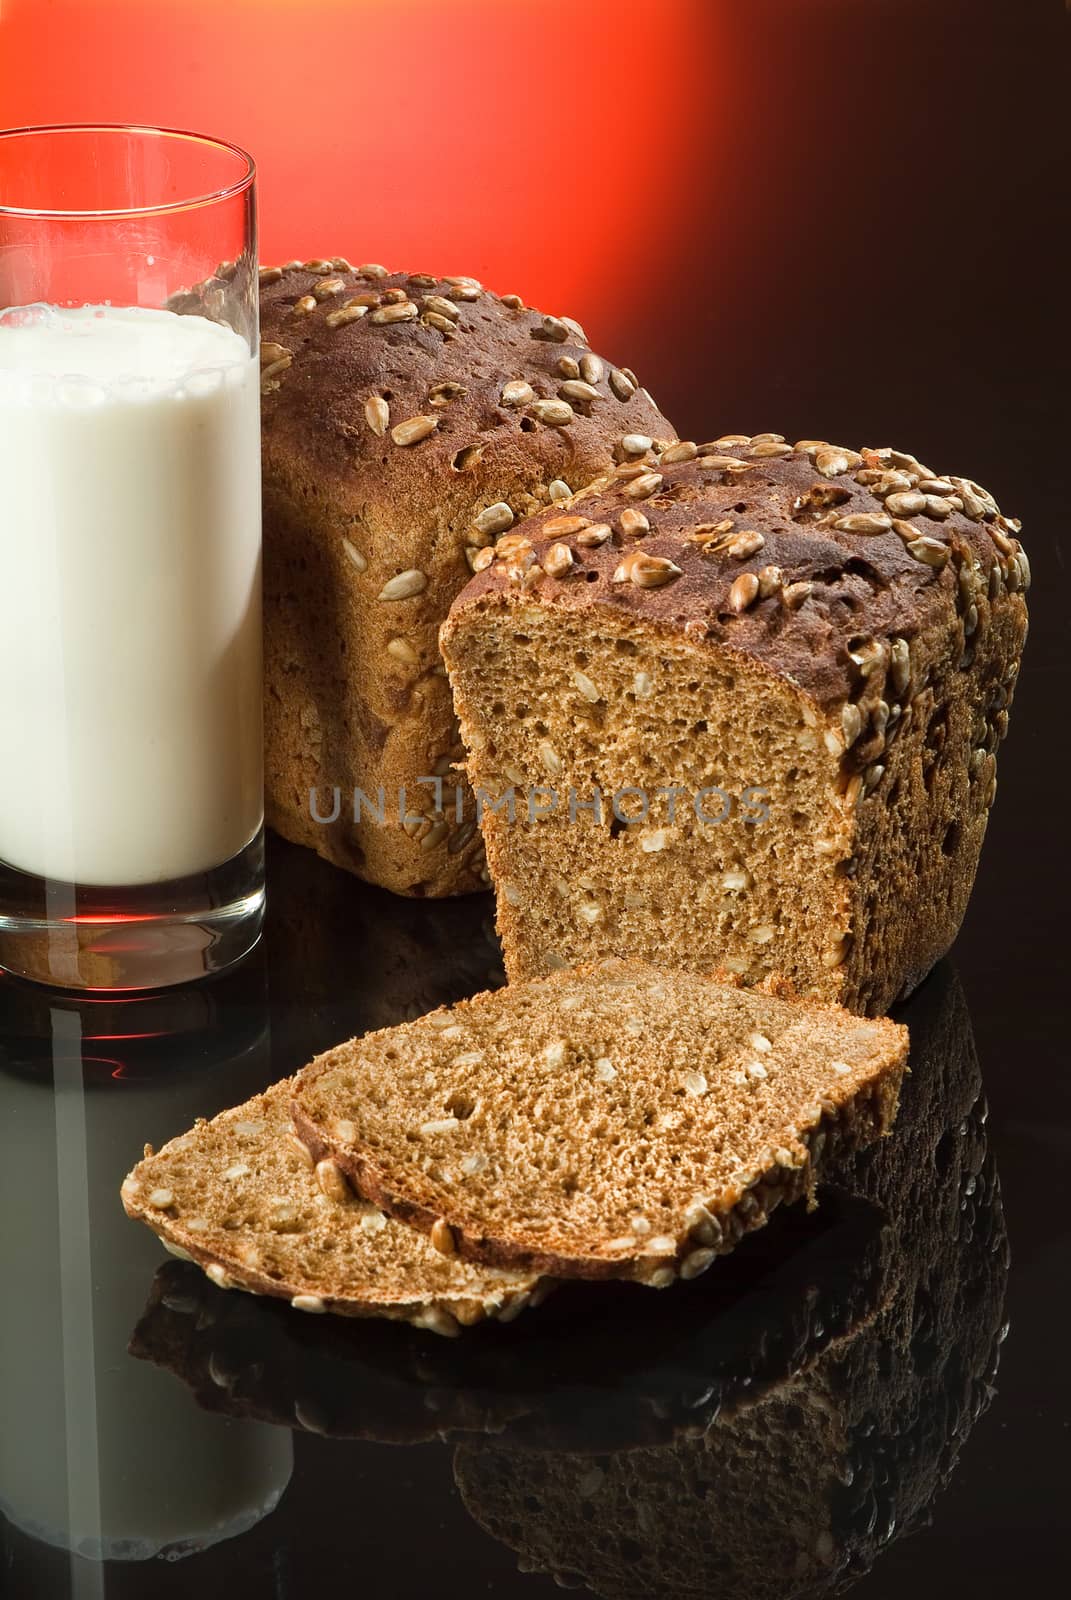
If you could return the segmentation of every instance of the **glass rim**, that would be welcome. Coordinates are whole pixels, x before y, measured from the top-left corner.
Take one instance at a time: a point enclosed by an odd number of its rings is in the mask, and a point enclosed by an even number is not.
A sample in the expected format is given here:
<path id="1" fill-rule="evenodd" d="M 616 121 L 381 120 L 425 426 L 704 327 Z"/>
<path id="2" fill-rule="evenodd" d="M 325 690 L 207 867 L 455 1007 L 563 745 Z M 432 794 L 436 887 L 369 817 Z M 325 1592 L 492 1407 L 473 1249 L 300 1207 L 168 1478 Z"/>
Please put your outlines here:
<path id="1" fill-rule="evenodd" d="M 257 172 L 255 160 L 243 147 L 230 140 L 189 130 L 133 123 L 62 123 L 30 125 L 0 129 L 0 148 L 9 140 L 44 135 L 89 134 L 129 134 L 179 140 L 211 147 L 235 155 L 244 165 L 244 172 L 231 183 L 205 193 L 155 205 L 138 205 L 111 209 L 30 207 L 11 206 L 0 199 L 0 216 L 73 221 L 113 220 L 183 212 L 209 206 L 241 194 L 253 185 Z"/>

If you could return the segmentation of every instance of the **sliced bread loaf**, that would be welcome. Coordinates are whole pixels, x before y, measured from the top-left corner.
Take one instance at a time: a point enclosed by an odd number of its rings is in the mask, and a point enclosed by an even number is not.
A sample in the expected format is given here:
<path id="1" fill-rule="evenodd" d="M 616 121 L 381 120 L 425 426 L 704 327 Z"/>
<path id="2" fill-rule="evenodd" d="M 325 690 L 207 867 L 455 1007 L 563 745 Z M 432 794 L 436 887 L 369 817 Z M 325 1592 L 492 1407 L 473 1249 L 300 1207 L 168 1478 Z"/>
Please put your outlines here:
<path id="1" fill-rule="evenodd" d="M 294 1128 L 318 1163 L 333 1158 L 361 1195 L 429 1234 L 438 1250 L 475 1261 L 570 1277 L 637 1279 L 659 1287 L 700 1273 L 780 1204 L 812 1190 L 830 1156 L 884 1134 L 893 1120 L 907 1048 L 907 1029 L 885 1020 L 862 1022 L 838 1008 L 791 1001 L 767 989 L 745 990 L 686 973 L 666 973 L 640 963 L 608 961 L 489 993 L 330 1050 L 294 1081 Z"/>
<path id="2" fill-rule="evenodd" d="M 333 1165 L 317 1168 L 289 1129 L 288 1108 L 294 1081 L 288 1080 L 196 1127 L 141 1161 L 123 1182 L 121 1194 L 128 1216 L 146 1222 L 174 1255 L 197 1262 L 216 1285 L 289 1300 L 296 1310 L 399 1319 L 447 1336 L 488 1316 L 506 1319 L 520 1312 L 542 1288 L 531 1275 L 469 1266 L 432 1248 L 424 1237 L 357 1199 Z"/>
<path id="3" fill-rule="evenodd" d="M 511 982 L 605 956 L 631 956 L 704 973 L 721 966 L 755 981 L 772 972 L 787 975 L 801 992 L 877 1016 L 913 990 L 956 937 L 968 901 L 996 786 L 996 753 L 1005 734 L 1027 623 L 1028 565 L 1018 528 L 975 483 L 938 476 L 909 454 L 884 448 L 860 452 L 768 434 L 672 445 L 658 460 L 624 466 L 606 489 L 511 529 L 453 605 L 441 637 L 495 885 L 506 968 Z"/>

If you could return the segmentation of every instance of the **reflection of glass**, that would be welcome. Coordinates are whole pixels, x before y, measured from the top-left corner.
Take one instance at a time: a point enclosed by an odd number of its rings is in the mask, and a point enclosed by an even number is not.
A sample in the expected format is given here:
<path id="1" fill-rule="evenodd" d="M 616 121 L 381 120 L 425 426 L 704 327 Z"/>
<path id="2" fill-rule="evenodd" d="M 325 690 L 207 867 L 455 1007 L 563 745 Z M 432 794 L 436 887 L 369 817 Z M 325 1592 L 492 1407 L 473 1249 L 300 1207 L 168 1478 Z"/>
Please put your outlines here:
<path id="1" fill-rule="evenodd" d="M 912 1076 L 906 1080 L 899 1127 L 891 1138 L 861 1156 L 843 1175 L 844 1184 L 880 1205 L 887 1215 L 892 1245 L 886 1302 L 876 1317 L 829 1346 L 808 1369 L 699 1433 L 662 1446 L 600 1453 L 528 1452 L 510 1448 L 508 1440 L 462 1444 L 455 1453 L 455 1474 L 467 1509 L 486 1530 L 519 1552 L 527 1570 L 544 1570 L 613 1600 L 681 1593 L 748 1594 L 750 1600 L 830 1592 L 864 1572 L 893 1537 L 916 1526 L 953 1468 L 966 1435 L 990 1398 L 998 1357 L 1008 1256 L 997 1178 L 986 1141 L 986 1107 L 964 1002 L 953 975 L 941 968 L 902 1013 L 912 1032 Z"/>
<path id="2" fill-rule="evenodd" d="M 3 1025 L 0 1069 L 0 1280 L 10 1287 L 0 1319 L 0 1510 L 26 1534 L 94 1560 L 143 1560 L 160 1553 L 182 1555 L 239 1533 L 270 1513 L 289 1481 L 293 1457 L 288 1435 L 254 1425 L 226 1424 L 197 1410 L 126 1354 L 130 1328 L 143 1301 L 145 1280 L 160 1259 L 157 1242 L 124 1218 L 118 1185 L 147 1138 L 161 1142 L 193 1121 L 261 1087 L 270 1073 L 263 963 L 254 959 L 228 980 L 143 1000 L 82 1001 L 10 985 L 0 991 Z"/>
<path id="3" fill-rule="evenodd" d="M 6 687 L 0 702 L 0 964 L 40 981 L 71 988 L 140 989 L 183 983 L 232 963 L 256 942 L 263 912 L 260 588 L 259 386 L 254 168 L 244 151 L 198 136 L 142 128 L 58 127 L 0 132 L 0 679 Z M 209 280 L 197 302 L 173 297 L 196 280 Z"/>

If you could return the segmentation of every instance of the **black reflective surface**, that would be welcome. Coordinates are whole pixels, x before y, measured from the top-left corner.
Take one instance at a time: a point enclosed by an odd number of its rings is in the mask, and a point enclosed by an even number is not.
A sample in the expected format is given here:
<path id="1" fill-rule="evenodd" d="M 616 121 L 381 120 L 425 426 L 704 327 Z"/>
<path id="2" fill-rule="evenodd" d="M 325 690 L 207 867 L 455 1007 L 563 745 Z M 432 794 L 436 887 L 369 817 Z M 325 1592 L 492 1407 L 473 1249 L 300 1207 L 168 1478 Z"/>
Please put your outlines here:
<path id="1" fill-rule="evenodd" d="M 323 1045 L 501 980 L 486 898 L 423 906 L 366 889 L 295 848 L 272 841 L 270 936 L 256 958 L 223 981 L 140 1001 L 80 1001 L 0 982 L 0 1401 L 0 1568 L 5 1596 L 307 1595 L 345 1584 L 400 1598 L 438 1592 L 540 1597 L 564 1586 L 617 1597 L 825 1595 L 850 1583 L 860 1594 L 939 1593 L 965 1563 L 982 1594 L 1005 1562 L 1056 1557 L 1067 1393 L 1062 1366 L 1040 1364 L 1057 1332 L 1067 1226 L 1042 1200 L 1057 1184 L 1067 1124 L 1037 1114 L 1034 1064 L 991 1037 L 1005 1002 L 981 985 L 986 1087 L 962 980 L 946 961 L 900 1013 L 912 1031 L 912 1065 L 895 1136 L 841 1169 L 813 1213 L 788 1208 L 704 1278 L 661 1295 L 635 1286 L 570 1286 L 508 1327 L 485 1326 L 454 1342 L 396 1326 L 303 1317 L 280 1305 L 218 1290 L 122 1214 L 117 1185 L 140 1151 L 282 1075 Z"/>

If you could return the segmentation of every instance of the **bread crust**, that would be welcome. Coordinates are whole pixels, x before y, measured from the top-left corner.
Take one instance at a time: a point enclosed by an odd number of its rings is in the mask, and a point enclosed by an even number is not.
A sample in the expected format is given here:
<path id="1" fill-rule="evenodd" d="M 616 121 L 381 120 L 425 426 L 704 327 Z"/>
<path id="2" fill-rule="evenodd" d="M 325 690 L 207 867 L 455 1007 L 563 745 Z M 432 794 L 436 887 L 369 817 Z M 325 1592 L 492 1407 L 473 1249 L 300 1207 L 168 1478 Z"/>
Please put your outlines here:
<path id="1" fill-rule="evenodd" d="M 581 488 L 625 454 L 622 438 L 674 439 L 675 432 L 643 388 L 591 354 L 581 327 L 488 292 L 473 280 L 350 267 L 338 259 L 265 270 L 261 300 L 265 565 L 266 813 L 274 830 L 373 883 L 412 896 L 444 896 L 488 887 L 470 792 L 455 766 L 465 759 L 437 643 L 438 628 L 492 535 L 563 494 Z M 372 799 L 354 818 L 355 789 Z"/>

